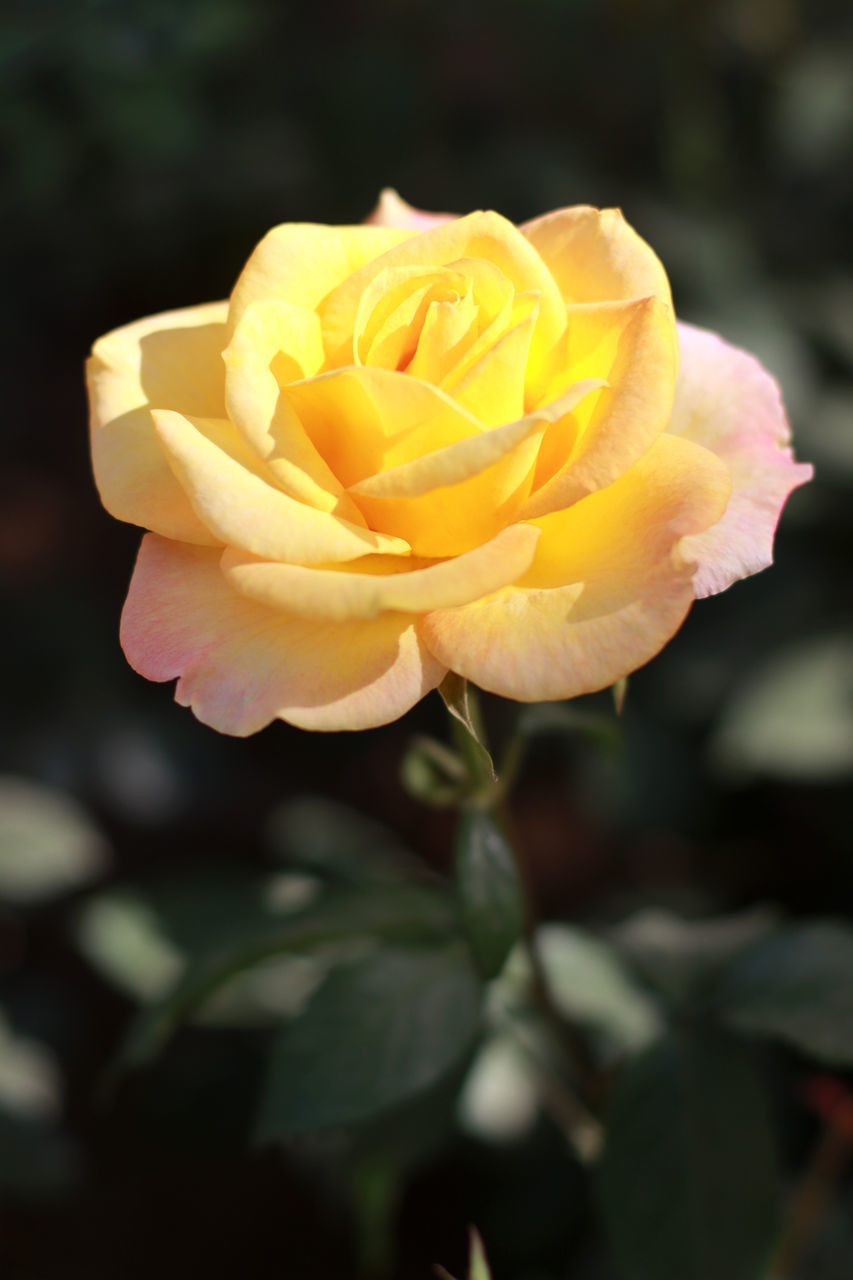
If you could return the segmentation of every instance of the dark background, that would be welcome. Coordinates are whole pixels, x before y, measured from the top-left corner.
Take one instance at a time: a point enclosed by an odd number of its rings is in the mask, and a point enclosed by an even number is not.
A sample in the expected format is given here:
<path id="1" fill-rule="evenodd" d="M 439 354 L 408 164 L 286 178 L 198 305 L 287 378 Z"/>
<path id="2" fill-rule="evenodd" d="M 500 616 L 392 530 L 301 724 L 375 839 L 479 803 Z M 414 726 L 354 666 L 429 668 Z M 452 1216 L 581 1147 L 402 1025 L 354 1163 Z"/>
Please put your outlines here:
<path id="1" fill-rule="evenodd" d="M 651 901 L 707 913 L 771 901 L 795 914 L 853 914 L 849 790 L 853 761 L 853 662 L 850 643 L 853 452 L 853 13 L 843 0 L 563 0 L 277 4 L 267 0 L 6 3 L 0 22 L 0 133 L 4 287 L 0 306 L 5 456 L 0 484 L 3 710 L 0 769 L 77 797 L 112 849 L 104 884 L 145 883 L 180 872 L 202 884 L 210 867 L 262 867 L 270 815 L 281 798 L 323 792 L 381 820 L 435 866 L 446 865 L 450 820 L 407 799 L 397 779 L 399 757 L 414 730 L 443 730 L 433 698 L 397 725 L 356 737 L 306 735 L 278 724 L 246 742 L 218 737 L 124 665 L 116 632 L 139 534 L 102 513 L 88 471 L 82 361 L 98 334 L 148 313 L 227 296 L 245 258 L 270 225 L 289 220 L 360 222 L 388 184 L 418 207 L 464 211 L 491 206 L 517 221 L 569 203 L 618 204 L 668 266 L 680 314 L 756 351 L 784 385 L 800 458 L 816 463 L 817 479 L 785 509 L 773 570 L 697 607 L 667 651 L 631 682 L 621 759 L 547 742 L 533 753 L 517 791 L 516 816 L 535 874 L 543 915 L 598 921 Z M 0 1003 L 14 1028 L 47 1046 L 58 1062 L 64 1099 L 42 1175 L 28 1180 L 0 1174 L 0 1269 L 5 1280 L 352 1276 L 350 1221 L 340 1191 L 318 1174 L 315 1155 L 250 1151 L 247 1134 L 260 1057 L 251 1037 L 190 1030 L 154 1070 L 106 1100 L 97 1087 L 133 1006 L 78 951 L 72 897 L 0 913 Z M 522 1166 L 459 1141 L 424 1165 L 405 1192 L 396 1222 L 401 1276 L 426 1278 L 433 1260 L 461 1268 L 465 1225 L 512 1205 L 541 1268 L 511 1275 L 603 1278 L 575 1186 L 551 1180 L 553 1203 L 521 1206 Z M 487 706 L 492 733 L 504 734 L 511 709 Z"/>

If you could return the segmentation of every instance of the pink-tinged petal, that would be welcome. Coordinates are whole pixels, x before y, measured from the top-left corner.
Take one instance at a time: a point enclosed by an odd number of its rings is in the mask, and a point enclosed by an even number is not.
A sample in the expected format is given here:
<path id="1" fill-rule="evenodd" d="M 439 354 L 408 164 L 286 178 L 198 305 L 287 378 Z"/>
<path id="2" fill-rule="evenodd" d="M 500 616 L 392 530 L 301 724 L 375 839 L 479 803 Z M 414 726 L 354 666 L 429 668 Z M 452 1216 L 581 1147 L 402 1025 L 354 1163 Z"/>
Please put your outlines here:
<path id="1" fill-rule="evenodd" d="M 674 634 L 693 602 L 692 567 L 680 554 L 684 536 L 704 529 L 723 514 L 730 487 L 724 466 L 707 449 L 664 435 L 624 477 L 567 509 L 535 521 L 542 533 L 532 567 L 516 584 L 470 605 L 432 612 L 421 618 L 420 629 L 426 644 L 442 663 L 491 692 L 522 701 L 565 699 L 602 689 L 650 660 Z"/>
<path id="2" fill-rule="evenodd" d="M 720 592 L 736 581 L 771 565 L 774 533 L 785 501 L 792 490 L 812 478 L 812 466 L 795 462 L 790 447 L 790 431 L 777 384 L 754 357 L 722 340 L 717 334 L 680 323 L 681 364 L 669 433 L 703 444 L 726 463 L 732 478 L 732 495 L 723 518 L 710 529 L 685 540 L 685 552 L 699 564 L 693 583 L 697 599 Z"/>
<path id="3" fill-rule="evenodd" d="M 151 407 L 169 408 L 192 414 L 218 417 L 224 414 L 224 371 L 221 354 L 226 340 L 226 302 L 201 305 L 147 318 L 111 332 L 96 342 L 86 369 L 90 404 L 91 449 L 96 483 L 105 508 L 117 518 L 184 541 L 207 544 L 215 541 L 199 520 L 168 465 L 155 437 L 151 417 Z"/>
<path id="4" fill-rule="evenodd" d="M 457 215 L 445 213 L 430 213 L 415 208 L 402 199 L 393 188 L 385 188 L 380 194 L 379 200 L 374 210 L 365 220 L 366 225 L 410 229 L 421 231 L 454 219 Z"/>
<path id="5" fill-rule="evenodd" d="M 129 663 L 142 675 L 158 682 L 177 678 L 176 701 L 192 709 L 202 722 L 223 733 L 246 737 L 278 718 L 307 729 L 336 731 L 372 728 L 398 719 L 441 681 L 446 670 L 422 647 L 410 615 L 386 614 L 373 620 L 332 623 L 302 619 L 242 597 L 229 586 L 219 567 L 219 552 L 147 535 L 143 540 L 122 618 L 121 641 Z"/>

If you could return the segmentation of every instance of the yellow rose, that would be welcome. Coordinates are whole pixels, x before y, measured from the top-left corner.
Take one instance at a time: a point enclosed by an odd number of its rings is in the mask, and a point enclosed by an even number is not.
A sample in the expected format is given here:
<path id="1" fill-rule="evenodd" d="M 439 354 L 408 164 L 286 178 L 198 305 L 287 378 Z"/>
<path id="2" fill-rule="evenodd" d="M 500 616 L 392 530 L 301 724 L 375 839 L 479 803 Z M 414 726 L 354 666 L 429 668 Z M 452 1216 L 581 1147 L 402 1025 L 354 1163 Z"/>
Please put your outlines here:
<path id="1" fill-rule="evenodd" d="M 122 619 L 122 645 L 134 668 L 152 680 L 178 679 L 176 699 L 218 730 L 245 736 L 278 717 L 305 728 L 334 730 L 372 727 L 398 718 L 452 670 L 493 692 L 522 701 L 568 698 L 607 686 L 650 659 L 677 630 L 693 600 L 769 563 L 773 531 L 787 493 L 811 473 L 791 460 L 786 423 L 774 383 L 752 358 L 699 329 L 676 328 L 667 276 L 655 254 L 615 210 L 565 208 L 517 228 L 493 211 L 452 219 L 419 213 L 388 193 L 368 226 L 289 224 L 272 229 L 251 255 L 229 300 L 144 319 L 99 339 L 88 365 L 94 470 L 104 504 L 116 517 L 147 528 Z"/>

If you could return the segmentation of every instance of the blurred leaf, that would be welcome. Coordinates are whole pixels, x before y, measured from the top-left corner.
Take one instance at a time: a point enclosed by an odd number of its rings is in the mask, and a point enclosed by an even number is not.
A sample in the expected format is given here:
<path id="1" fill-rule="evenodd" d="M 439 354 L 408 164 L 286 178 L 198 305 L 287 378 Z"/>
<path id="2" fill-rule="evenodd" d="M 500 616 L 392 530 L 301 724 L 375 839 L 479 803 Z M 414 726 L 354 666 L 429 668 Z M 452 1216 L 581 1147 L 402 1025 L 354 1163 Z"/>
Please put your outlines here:
<path id="1" fill-rule="evenodd" d="M 0 898 L 23 904 L 57 896 L 93 879 L 104 869 L 107 859 L 107 843 L 80 805 L 70 797 L 56 790 L 19 777 L 0 776 Z"/>
<path id="2" fill-rule="evenodd" d="M 455 844 L 456 880 L 461 919 L 480 973 L 486 980 L 495 977 L 500 971 L 509 953 L 520 937 L 524 926 L 525 908 L 523 889 L 514 853 L 496 818 L 490 812 L 471 808 L 460 815 Z"/>
<path id="3" fill-rule="evenodd" d="M 455 1064 L 472 1043 L 479 1025 L 481 986 L 463 947 L 456 943 L 441 949 L 385 947 L 330 975 L 303 1013 L 278 1034 L 260 1112 L 259 1135 L 264 1140 L 281 1140 L 297 1133 L 361 1121 L 430 1086 Z"/>
<path id="4" fill-rule="evenodd" d="M 538 1116 L 540 1091 L 529 1056 L 510 1034 L 496 1034 L 480 1048 L 468 1073 L 458 1103 L 459 1124 L 465 1131 L 485 1141 L 495 1143 L 513 1142 L 529 1132 Z"/>
<path id="5" fill-rule="evenodd" d="M 554 1003 L 567 1018 L 592 1032 L 603 1058 L 609 1059 L 639 1052 L 661 1033 L 662 1017 L 654 1000 L 634 981 L 614 948 L 576 927 L 554 924 L 541 927 L 536 933 L 536 945 Z"/>
<path id="6" fill-rule="evenodd" d="M 543 703 L 523 707 L 517 719 L 516 733 L 526 739 L 552 734 L 587 738 L 595 746 L 608 753 L 617 752 L 621 743 L 621 729 L 618 719 L 592 711 L 585 710 L 568 703 Z M 614 685 L 614 703 L 616 710 L 620 712 L 619 693 Z"/>
<path id="7" fill-rule="evenodd" d="M 710 1033 L 670 1033 L 626 1067 L 620 1076 L 608 1112 L 607 1138 L 600 1174 L 600 1191 L 606 1227 L 621 1273 L 630 1280 L 756 1280 L 768 1255 L 776 1229 L 778 1193 L 773 1144 L 762 1080 L 747 1050 L 732 1039 Z"/>
<path id="8" fill-rule="evenodd" d="M 409 885 L 333 891 L 284 918 L 272 919 L 249 935 L 226 941 L 193 958 L 175 986 L 158 1002 L 140 1015 L 132 1029 L 121 1055 L 122 1066 L 139 1066 L 156 1056 L 179 1023 L 204 1004 L 229 981 L 272 957 L 284 953 L 311 953 L 330 944 L 367 938 L 404 942 L 444 940 L 454 932 L 455 919 L 451 903 L 446 895 Z"/>
<path id="9" fill-rule="evenodd" d="M 53 1056 L 44 1045 L 14 1032 L 0 1009 L 0 1108 L 15 1115 L 34 1119 L 54 1116 L 59 1108 L 61 1083 L 58 1068 Z"/>
<path id="10" fill-rule="evenodd" d="M 445 745 L 430 738 L 418 735 L 411 740 L 404 755 L 401 767 L 401 782 L 408 793 L 419 802 L 436 807 L 449 807 L 461 805 L 470 791 L 470 782 L 467 770 L 460 756 Z"/>
<path id="11" fill-rule="evenodd" d="M 764 774 L 783 778 L 829 780 L 840 779 L 853 771 L 853 650 L 848 636 L 824 636 L 802 643 L 769 660 L 742 685 L 724 711 L 711 746 L 713 761 L 724 771 L 748 776 Z"/>
<path id="12" fill-rule="evenodd" d="M 77 921 L 77 938 L 81 950 L 93 967 L 122 991 L 143 1003 L 158 998 L 176 981 L 184 967 L 185 959 L 181 952 L 164 933 L 155 909 L 138 894 L 126 891 L 99 895 L 86 904 Z"/>
<path id="13" fill-rule="evenodd" d="M 482 1240 L 475 1228 L 470 1229 L 470 1248 L 467 1280 L 491 1280 L 491 1273 Z M 455 1280 L 442 1266 L 436 1266 L 436 1273 L 444 1280 Z"/>
<path id="14" fill-rule="evenodd" d="M 750 910 L 717 918 L 689 919 L 662 908 L 650 907 L 639 911 L 608 931 L 608 939 L 622 956 L 649 982 L 671 997 L 682 998 L 694 984 L 716 973 L 739 953 L 775 928 L 778 922 L 778 914 L 772 907 L 760 906 Z"/>
<path id="15" fill-rule="evenodd" d="M 306 796 L 283 803 L 274 810 L 267 824 L 265 841 L 275 854 L 286 859 L 291 865 L 319 875 L 326 879 L 338 879 L 352 883 L 393 882 L 424 872 L 422 866 L 410 851 L 403 848 L 389 829 L 355 809 L 320 796 Z"/>
<path id="16" fill-rule="evenodd" d="M 715 1005 L 721 1019 L 743 1033 L 777 1037 L 828 1063 L 853 1065 L 853 928 L 840 924 L 821 922 L 794 926 L 781 931 L 751 947 L 726 970 L 714 992 Z"/>

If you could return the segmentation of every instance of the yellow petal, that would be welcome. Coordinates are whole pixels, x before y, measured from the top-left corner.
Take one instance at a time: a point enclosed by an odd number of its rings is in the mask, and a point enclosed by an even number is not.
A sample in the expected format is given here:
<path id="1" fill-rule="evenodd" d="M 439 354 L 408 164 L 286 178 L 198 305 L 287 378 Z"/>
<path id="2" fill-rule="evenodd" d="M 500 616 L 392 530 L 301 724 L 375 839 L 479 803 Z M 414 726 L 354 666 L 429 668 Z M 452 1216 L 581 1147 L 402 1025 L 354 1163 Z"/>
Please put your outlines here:
<path id="1" fill-rule="evenodd" d="M 672 302 L 666 272 L 651 248 L 632 228 L 617 209 L 600 210 L 587 206 L 576 206 L 558 210 L 524 224 L 519 230 L 537 250 L 553 276 L 566 304 L 638 299 L 653 296 L 671 306 Z"/>
<path id="2" fill-rule="evenodd" d="M 87 366 L 93 469 L 104 507 L 117 518 L 161 532 L 164 536 L 202 544 L 214 541 L 193 511 L 168 466 L 154 436 L 149 406 L 163 406 L 203 415 L 221 416 L 224 412 L 222 350 L 225 340 L 226 303 L 213 303 L 154 316 L 116 330 L 97 341 Z"/>
<path id="3" fill-rule="evenodd" d="M 514 226 L 495 212 L 471 214 L 411 237 L 365 265 L 342 283 L 326 298 L 321 310 L 326 353 L 331 366 L 350 363 L 352 337 L 362 295 L 378 274 L 387 268 L 448 266 L 463 258 L 483 259 L 498 268 L 517 291 L 537 291 L 540 296 L 540 309 L 535 338 L 537 349 L 548 353 L 565 329 L 564 304 L 554 281 L 538 254 Z"/>
<path id="4" fill-rule="evenodd" d="M 356 227 L 290 223 L 273 228 L 260 242 L 248 260 L 231 295 L 228 326 L 233 332 L 247 306 L 258 300 L 274 298 L 313 310 L 340 283 L 390 248 L 413 235 L 412 230 L 375 226 Z"/>
<path id="5" fill-rule="evenodd" d="M 558 402 L 517 421 L 486 431 L 381 472 L 353 487 L 359 505 L 372 527 L 383 529 L 407 540 L 416 555 L 431 557 L 459 555 L 488 540 L 514 519 L 529 491 L 539 441 L 548 424 L 599 385 L 593 382 L 575 387 Z"/>
<path id="6" fill-rule="evenodd" d="M 381 472 L 428 451 L 482 432 L 479 423 L 439 389 L 401 372 L 377 368 L 355 367 L 336 370 L 285 388 L 282 396 L 297 414 L 310 440 L 341 483 L 348 487 L 377 472 Z"/>
<path id="7" fill-rule="evenodd" d="M 538 314 L 538 307 L 534 305 L 527 315 L 505 333 L 468 371 L 452 388 L 453 398 L 487 427 L 495 427 L 522 417 L 525 411 L 525 391 L 529 350 Z"/>
<path id="8" fill-rule="evenodd" d="M 608 387 L 584 402 L 576 415 L 572 432 L 564 435 L 565 459 L 544 452 L 554 473 L 537 474 L 534 491 L 524 508 L 523 518 L 533 518 L 568 506 L 583 496 L 616 481 L 653 443 L 667 425 L 672 408 L 677 370 L 673 316 L 668 306 L 652 298 L 627 303 L 583 304 L 568 308 L 568 328 L 565 371 L 572 379 L 597 377 L 606 381 Z"/>
<path id="9" fill-rule="evenodd" d="M 263 557 L 305 564 L 346 561 L 374 552 L 405 554 L 410 549 L 401 539 L 373 533 L 339 516 L 302 504 L 281 491 L 229 422 L 189 418 L 160 409 L 153 414 L 157 435 L 168 461 L 202 523 L 219 540 Z"/>
<path id="10" fill-rule="evenodd" d="M 121 640 L 130 664 L 146 678 L 163 681 L 178 678 L 176 700 L 191 707 L 199 719 L 221 732 L 245 737 L 277 717 L 309 730 L 358 730 L 385 724 L 399 717 L 442 680 L 446 670 L 425 650 L 408 615 L 386 614 L 374 620 L 332 624 L 295 618 L 242 597 L 229 586 L 219 568 L 219 551 L 190 547 L 150 535 L 144 538 L 122 618 Z"/>
<path id="11" fill-rule="evenodd" d="M 408 561 L 401 558 L 367 557 L 346 570 L 277 564 L 249 557 L 228 548 L 222 557 L 222 567 L 228 581 L 242 594 L 258 602 L 305 617 L 341 621 L 354 618 L 373 618 L 386 611 L 416 613 L 463 604 L 480 598 L 518 579 L 530 566 L 540 533 L 534 526 L 521 524 L 505 528 L 493 540 L 459 557 L 407 570 Z"/>
<path id="12" fill-rule="evenodd" d="M 226 370 L 225 393 L 228 416 L 262 458 L 273 453 L 274 441 L 270 427 L 278 403 L 280 384 L 312 376 L 322 367 L 324 356 L 320 324 L 315 312 L 278 299 L 265 299 L 247 307 L 223 354 Z"/>
<path id="13" fill-rule="evenodd" d="M 724 512 L 730 486 L 726 469 L 705 449 L 674 437 L 664 435 L 622 479 L 564 510 L 536 522 L 543 532 L 532 567 L 518 583 L 472 605 L 430 613 L 419 624 L 427 645 L 441 662 L 489 691 L 523 701 L 571 698 L 605 687 L 647 662 L 674 633 L 692 603 L 692 565 L 682 552 L 682 538 L 714 523 Z"/>

